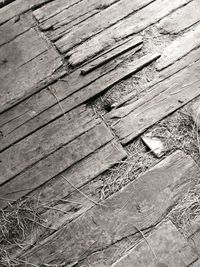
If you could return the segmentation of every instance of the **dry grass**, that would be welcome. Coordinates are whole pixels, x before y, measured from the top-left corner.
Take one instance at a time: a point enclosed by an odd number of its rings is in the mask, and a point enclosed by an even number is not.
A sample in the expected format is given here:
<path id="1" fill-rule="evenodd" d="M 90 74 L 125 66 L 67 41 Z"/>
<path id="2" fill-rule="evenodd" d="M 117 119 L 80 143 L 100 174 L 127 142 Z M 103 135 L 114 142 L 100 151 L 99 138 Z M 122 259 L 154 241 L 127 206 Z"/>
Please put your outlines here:
<path id="1" fill-rule="evenodd" d="M 45 225 L 46 222 L 42 219 L 41 213 L 44 209 L 44 204 L 39 201 L 39 198 L 32 197 L 28 197 L 20 200 L 16 203 L 10 204 L 4 209 L 0 211 L 0 266 L 10 267 L 14 267 L 20 264 L 26 264 L 20 259 L 15 256 L 15 252 L 22 250 L 28 246 L 29 248 L 35 244 L 27 244 L 27 238 L 31 233 L 36 232 L 40 228 L 47 228 Z"/>

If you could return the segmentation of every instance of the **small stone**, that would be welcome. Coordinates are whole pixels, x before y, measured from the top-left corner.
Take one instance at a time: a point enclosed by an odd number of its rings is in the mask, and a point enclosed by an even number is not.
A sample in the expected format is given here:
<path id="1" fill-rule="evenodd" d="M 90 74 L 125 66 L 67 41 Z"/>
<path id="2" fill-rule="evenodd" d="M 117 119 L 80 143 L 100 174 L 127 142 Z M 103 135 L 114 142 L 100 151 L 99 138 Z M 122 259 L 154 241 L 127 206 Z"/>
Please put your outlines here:
<path id="1" fill-rule="evenodd" d="M 155 137 L 154 137 L 150 134 L 152 133 L 145 135 L 142 139 L 145 144 L 152 152 L 155 156 L 159 158 L 163 155 L 164 151 L 164 146 L 162 142 L 159 138 Z"/>

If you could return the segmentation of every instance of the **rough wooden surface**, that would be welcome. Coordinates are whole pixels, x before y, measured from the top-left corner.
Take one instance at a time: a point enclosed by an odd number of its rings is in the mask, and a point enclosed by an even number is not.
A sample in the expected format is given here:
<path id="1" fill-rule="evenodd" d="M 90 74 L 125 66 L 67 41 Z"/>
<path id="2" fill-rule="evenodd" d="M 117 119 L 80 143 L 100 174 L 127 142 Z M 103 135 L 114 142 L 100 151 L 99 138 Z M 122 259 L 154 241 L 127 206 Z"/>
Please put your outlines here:
<path id="1" fill-rule="evenodd" d="M 113 59 L 121 54 L 126 52 L 126 51 L 130 50 L 136 46 L 140 44 L 142 44 L 142 37 L 139 36 L 137 37 L 127 41 L 121 45 L 113 48 L 106 53 L 99 57 L 95 60 L 88 64 L 87 65 L 87 66 L 82 68 L 80 73 L 84 75 L 92 71 L 102 65 Z"/>
<path id="2" fill-rule="evenodd" d="M 55 41 L 67 33 L 73 26 L 77 25 L 82 22 L 94 15 L 100 12 L 101 10 L 106 8 L 112 4 L 118 1 L 119 0 L 105 0 L 97 1 L 93 0 L 90 0 L 86 1 L 79 1 L 75 4 L 74 4 L 67 8 L 63 9 L 57 14 L 53 16 L 51 15 L 50 17 L 50 14 L 54 14 L 55 10 L 51 8 L 50 12 L 51 12 L 49 15 L 48 11 L 44 16 L 43 21 L 40 25 L 41 29 L 47 31 L 45 30 L 49 30 L 48 35 L 50 39 Z M 38 11 L 37 9 L 36 14 Z M 53 3 L 50 4 L 53 5 Z M 45 18 L 47 17 L 48 19 Z"/>
<path id="3" fill-rule="evenodd" d="M 191 1 L 189 0 L 180 0 L 172 1 L 162 0 L 158 0 L 140 10 L 131 16 L 128 17 L 105 30 L 101 33 L 97 35 L 75 48 L 70 51 L 67 55 L 71 56 L 69 60 L 70 64 L 79 64 L 83 62 L 97 54 L 102 51 L 107 47 L 114 44 L 115 42 L 124 38 L 131 35 L 138 33 L 146 28 L 151 25 L 155 23 L 178 8 Z"/>
<path id="4" fill-rule="evenodd" d="M 197 25 L 197 26 L 184 34 L 175 40 L 165 48 L 159 61 L 157 65 L 157 70 L 161 70 L 172 64 L 176 61 L 181 58 L 187 54 L 191 51 L 199 47 L 200 45 L 200 24 Z"/>
<path id="5" fill-rule="evenodd" d="M 38 9 L 33 12 L 34 15 L 38 21 L 39 22 L 45 21 L 49 18 L 50 18 L 64 10 L 67 9 L 72 6 L 81 1 L 79 0 L 58 0 L 56 1 L 52 1 L 50 2 Z"/>
<path id="6" fill-rule="evenodd" d="M 61 52 L 64 53 L 68 51 L 76 45 L 88 39 L 92 36 L 98 33 L 114 24 L 130 14 L 135 11 L 152 2 L 152 0 L 134 0 L 136 1 L 128 0 L 124 0 L 116 3 L 92 17 L 87 20 L 82 24 L 76 26 L 72 28 L 73 29 L 55 43 L 56 45 Z"/>
<path id="7" fill-rule="evenodd" d="M 182 267 L 192 263 L 198 259 L 194 251 L 189 249 L 186 240 L 183 236 L 172 223 L 173 222 L 167 221 L 169 222 L 164 223 L 156 228 L 152 234 L 146 238 L 147 242 L 145 240 L 143 241 L 133 249 L 125 256 L 116 263 L 111 266 L 114 267 L 125 267 L 123 266 L 130 267 L 134 266 L 141 267 L 158 267 L 157 263 L 167 264 L 162 266 L 178 267 Z M 187 264 L 185 261 L 185 254 L 186 249 L 190 250 L 187 256 Z"/>
<path id="8" fill-rule="evenodd" d="M 121 64 L 121 59 L 118 59 L 114 62 L 108 63 L 105 68 L 101 68 L 90 74 L 84 76 L 80 75 L 80 69 L 67 76 L 26 100 L 8 111 L 0 115 L 0 128 L 4 141 L 0 147 L 3 149 L 53 120 L 60 116 L 64 112 L 66 112 L 72 109 L 86 101 L 97 94 L 103 91 L 123 77 L 137 71 L 149 62 L 156 58 L 150 55 L 140 59 L 128 67 L 117 67 L 120 62 Z M 142 47 L 137 47 L 130 53 L 134 53 Z M 60 102 L 58 105 L 58 99 Z M 77 93 L 72 93 L 77 91 Z"/>
<path id="9" fill-rule="evenodd" d="M 1 167 L 0 174 L 0 184 L 1 184 L 7 181 L 35 163 L 62 147 L 82 134 L 95 126 L 99 121 L 95 117 L 92 111 L 87 109 L 83 112 L 80 112 L 78 108 L 77 112 L 73 112 L 73 119 L 71 118 L 71 114 L 63 116 L 25 138 L 0 154 Z"/>
<path id="10" fill-rule="evenodd" d="M 38 91 L 47 84 L 48 84 L 49 80 L 53 81 L 53 77 L 56 72 L 62 65 L 62 60 L 53 48 L 46 51 L 26 64 L 25 64 L 20 67 L 15 71 L 15 75 L 10 76 L 10 73 L 0 78 L 1 87 L 0 106 L 0 112 L 2 112 L 31 95 L 37 91 Z M 26 73 L 26 75 L 23 74 Z"/>
<path id="11" fill-rule="evenodd" d="M 159 22 L 158 27 L 161 33 L 168 34 L 168 33 L 173 34 L 177 34 L 182 31 L 190 27 L 194 24 L 198 22 L 200 19 L 200 4 L 199 0 L 194 0 L 189 3 L 181 8 L 174 12 L 170 15 L 163 19 Z"/>
<path id="12" fill-rule="evenodd" d="M 38 32 L 33 29 L 30 29 L 10 42 L 0 47 L 0 61 L 1 71 L 0 76 L 3 76 L 10 72 L 10 76 L 14 75 L 15 69 L 20 68 L 18 67 L 22 66 L 28 62 L 29 62 L 50 48 L 50 46 L 38 33 Z"/>
<path id="13" fill-rule="evenodd" d="M 197 61 L 196 63 L 185 69 L 184 69 L 171 77 L 156 85 L 152 89 L 149 93 L 137 101 L 125 106 L 112 111 L 107 116 L 107 118 L 113 119 L 115 122 L 112 127 L 116 134 L 119 138 L 122 143 L 125 144 L 129 142 L 143 132 L 149 127 L 196 97 L 200 94 L 200 84 L 199 75 L 200 65 L 200 61 Z"/>
<path id="14" fill-rule="evenodd" d="M 6 199 L 0 202 L 0 208 L 5 207 L 8 203 L 7 199 L 11 199 L 11 202 L 29 193 L 44 183 L 60 173 L 85 157 L 107 143 L 113 139 L 112 135 L 108 128 L 102 123 L 98 124 L 98 125 L 71 142 L 57 150 L 56 151 L 35 164 L 0 187 L 0 197 Z"/>
<path id="15" fill-rule="evenodd" d="M 104 202 L 105 207 L 100 206 L 91 209 L 75 221 L 64 227 L 59 231 L 50 237 L 42 244 L 25 255 L 26 259 L 30 262 L 35 264 L 42 263 L 49 263 L 53 260 L 58 263 L 72 264 L 99 250 L 103 250 L 113 243 L 138 232 L 137 227 L 142 230 L 158 223 L 167 211 L 176 201 L 180 194 L 187 191 L 192 176 L 197 174 L 198 169 L 192 159 L 180 152 L 176 152 L 164 161 L 142 176 L 135 182 L 130 183 L 123 191 L 116 194 Z"/>
<path id="16" fill-rule="evenodd" d="M 33 18 L 31 13 L 26 13 L 21 15 L 19 20 L 17 21 L 16 22 L 15 18 L 10 20 L 2 25 L 0 27 L 1 36 L 0 37 L 0 46 L 7 43 L 28 30 L 33 26 L 35 25 L 35 22 Z"/>

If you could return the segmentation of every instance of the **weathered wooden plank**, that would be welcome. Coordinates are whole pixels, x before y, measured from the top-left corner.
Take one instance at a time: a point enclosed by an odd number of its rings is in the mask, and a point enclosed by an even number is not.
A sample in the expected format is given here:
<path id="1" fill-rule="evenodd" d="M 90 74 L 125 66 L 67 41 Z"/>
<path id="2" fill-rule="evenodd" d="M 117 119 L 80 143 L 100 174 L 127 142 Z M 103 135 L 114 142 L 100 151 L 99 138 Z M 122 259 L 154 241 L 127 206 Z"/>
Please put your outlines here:
<path id="1" fill-rule="evenodd" d="M 0 25 L 8 21 L 14 17 L 18 16 L 33 8 L 49 1 L 49 0 L 16 0 L 11 3 L 5 6 L 0 9 Z"/>
<path id="2" fill-rule="evenodd" d="M 183 70 L 163 81 L 155 85 L 149 93 L 137 101 L 125 106 L 118 109 L 112 111 L 107 117 L 108 118 L 115 120 L 115 122 L 112 127 L 116 134 L 119 138 L 122 143 L 125 144 L 129 142 L 143 132 L 149 127 L 174 111 L 187 103 L 200 94 L 200 80 L 199 76 L 200 66 L 200 61 L 197 61 L 196 63 Z"/>
<path id="3" fill-rule="evenodd" d="M 49 263 L 52 262 L 69 264 L 76 263 L 80 260 L 93 253 L 98 251 L 102 253 L 106 248 L 128 236 L 136 234 L 138 232 L 137 228 L 144 230 L 158 223 L 166 213 L 169 208 L 173 206 L 182 193 L 188 190 L 190 181 L 194 175 L 197 175 L 199 169 L 191 158 L 180 152 L 176 152 L 143 175 L 136 181 L 131 183 L 120 192 L 112 196 L 103 203 L 106 206 L 97 206 L 91 209 L 71 223 L 63 227 L 57 232 L 49 237 L 40 245 L 24 255 L 28 262 L 35 264 Z M 112 255 L 108 258 L 112 261 Z"/>
<path id="4" fill-rule="evenodd" d="M 0 154 L 1 169 L 0 170 L 0 184 L 4 183 L 38 161 L 52 153 L 61 147 L 67 144 L 82 134 L 95 126 L 99 121 L 94 117 L 93 111 L 87 109 L 84 111 L 77 108 L 77 112 L 73 110 L 72 114 L 67 114 L 63 116 L 44 127 L 14 145 Z"/>
<path id="5" fill-rule="evenodd" d="M 36 30 L 32 29 L 30 29 L 10 42 L 0 47 L 0 59 L 1 57 L 0 63 L 1 71 L 0 76 L 4 76 L 5 75 L 11 71 L 15 71 L 15 69 L 19 67 L 32 60 L 44 52 L 49 48 L 50 48 L 48 43 L 40 36 Z M 13 75 L 15 74 L 10 74 Z"/>
<path id="6" fill-rule="evenodd" d="M 134 14 L 128 17 L 105 30 L 77 47 L 68 52 L 67 55 L 70 56 L 69 60 L 70 64 L 79 64 L 86 61 L 87 59 L 91 58 L 99 53 L 109 46 L 114 44 L 118 40 L 120 40 L 128 36 L 138 33 L 146 28 L 151 25 L 157 22 L 162 18 L 169 14 L 173 11 L 187 3 L 191 0 L 178 0 L 171 2 L 164 0 L 157 0 L 152 3 L 146 7 L 145 7 Z M 63 46 L 61 51 L 64 51 Z"/>
<path id="7" fill-rule="evenodd" d="M 188 32 L 184 34 L 180 37 L 175 40 L 165 48 L 159 61 L 157 64 L 157 70 L 161 70 L 172 64 L 177 60 L 181 58 L 187 54 L 192 50 L 199 47 L 200 45 L 200 24 Z"/>
<path id="8" fill-rule="evenodd" d="M 184 57 L 177 61 L 173 64 L 159 72 L 156 73 L 154 78 L 153 81 L 149 82 L 143 86 L 144 87 L 140 90 L 145 91 L 148 87 L 148 90 L 152 90 L 150 89 L 156 84 L 171 76 L 176 73 L 192 64 L 200 59 L 200 48 L 192 51 L 188 54 L 184 56 Z M 116 108 L 120 107 L 125 104 L 129 104 L 135 101 L 135 96 L 136 98 L 137 92 L 135 91 L 133 91 L 121 99 L 118 103 L 114 103 L 111 107 Z"/>
<path id="9" fill-rule="evenodd" d="M 54 204 L 52 209 L 45 209 L 41 215 L 45 225 L 46 229 L 43 227 L 34 231 L 32 231 L 23 244 L 23 248 L 26 250 L 30 247 L 30 243 L 37 243 L 44 239 L 44 236 L 49 235 L 49 227 L 56 229 L 72 220 L 74 220 L 93 206 L 100 201 L 98 196 L 93 194 L 101 187 L 100 175 L 99 175 L 119 162 L 126 157 L 126 152 L 119 143 L 114 140 L 100 148 L 96 151 L 72 166 L 62 173 L 68 181 L 81 190 L 82 194 L 81 194 L 65 181 L 60 174 L 38 188 L 28 195 L 32 199 L 36 199 L 41 203 L 48 206 Z M 18 256 L 24 253 L 21 249 L 17 248 L 17 254 Z M 83 194 L 88 195 L 87 199 Z M 91 198 L 93 202 L 88 199 Z"/>
<path id="10" fill-rule="evenodd" d="M 150 56 L 146 56 L 140 60 L 135 62 L 135 65 L 129 66 L 129 68 L 116 68 L 121 59 L 117 59 L 115 62 L 111 62 L 102 69 L 99 69 L 92 73 L 85 76 L 80 76 L 80 71 L 76 71 L 63 79 L 64 80 L 59 81 L 51 86 L 49 86 L 50 90 L 46 89 L 43 90 L 22 103 L 0 115 L 0 130 L 3 137 L 6 137 L 4 142 L 2 138 L 2 148 L 7 146 L 15 142 L 48 123 L 59 116 L 86 101 L 90 98 L 103 91 L 115 81 L 117 81 L 120 77 L 123 78 L 122 74 L 127 75 L 140 69 L 144 64 L 148 64 L 148 60 L 153 60 L 154 58 Z M 60 104 L 55 105 L 59 98 Z M 137 47 L 133 50 L 136 51 L 141 47 Z M 60 101 L 65 98 L 66 100 Z M 72 93 L 77 91 L 77 93 Z"/>
<path id="11" fill-rule="evenodd" d="M 54 40 L 63 35 L 73 26 L 76 25 L 99 12 L 103 9 L 118 1 L 119 0 L 104 0 L 98 1 L 92 0 L 88 0 L 86 1 L 80 1 L 74 5 L 74 4 L 70 7 L 61 11 L 61 12 L 52 17 L 52 16 L 48 19 L 43 22 L 40 26 L 43 30 L 47 30 L 52 28 L 53 26 L 53 30 L 51 35 L 51 39 L 53 38 Z"/>
<path id="12" fill-rule="evenodd" d="M 100 32 L 114 24 L 118 21 L 122 20 L 125 17 L 137 10 L 154 1 L 152 0 L 137 0 L 133 1 L 129 0 L 123 0 L 114 4 L 92 17 L 87 20 L 82 24 L 76 26 L 69 32 L 64 36 L 57 41 L 56 44 L 57 48 L 64 54 L 76 45 L 81 43 L 96 34 Z"/>
<path id="13" fill-rule="evenodd" d="M 169 33 L 172 34 L 176 34 L 190 27 L 194 24 L 197 23 L 200 19 L 200 3 L 198 0 L 194 0 L 189 3 L 185 6 L 179 9 L 163 19 L 159 23 L 157 27 L 159 28 L 160 32 L 165 34 Z"/>
<path id="14" fill-rule="evenodd" d="M 113 139 L 113 137 L 110 131 L 105 124 L 101 123 L 98 125 L 66 145 L 57 150 L 53 153 L 38 162 L 31 167 L 26 170 L 12 179 L 8 182 L 4 184 L 0 187 L 0 197 L 5 199 L 0 202 L 0 208 L 5 207 L 8 203 L 6 199 L 10 199 L 14 201 L 27 194 L 63 171 L 90 154 Z"/>
<path id="15" fill-rule="evenodd" d="M 81 1 L 82 0 L 59 0 L 55 1 L 51 1 L 50 3 L 48 3 L 40 8 L 34 11 L 33 13 L 36 18 L 40 23 L 47 20 L 47 19 L 52 17 L 64 10 L 67 9 Z"/>
<path id="16" fill-rule="evenodd" d="M 63 175 L 67 177 L 68 181 L 78 188 L 88 183 L 88 182 L 96 177 L 119 162 L 127 156 L 126 152 L 119 143 L 114 140 L 100 148 L 96 151 L 69 168 L 60 175 L 55 177 L 33 192 L 32 191 L 32 195 L 36 196 L 40 196 L 40 201 L 45 203 L 46 202 L 63 198 L 74 192 L 74 188 L 63 179 L 62 176 Z"/>
<path id="17" fill-rule="evenodd" d="M 0 113 L 4 111 L 20 101 L 31 95 L 35 92 L 40 90 L 40 88 L 45 86 L 48 82 L 53 80 L 57 70 L 62 66 L 62 61 L 57 52 L 53 48 L 48 50 L 31 61 L 15 70 L 15 74 L 13 75 L 8 74 L 0 78 L 1 89 L 0 102 Z M 59 75 L 63 75 L 63 72 Z"/>
<path id="18" fill-rule="evenodd" d="M 0 25 L 16 16 L 21 14 L 29 10 L 30 8 L 30 1 L 24 0 L 17 0 L 7 5 L 0 9 Z"/>
<path id="19" fill-rule="evenodd" d="M 0 26 L 0 46 L 9 42 L 25 32 L 35 25 L 35 21 L 33 19 L 32 14 L 28 13 L 26 13 L 21 15 L 19 20 L 17 21 L 14 20 L 16 19 L 12 19 Z"/>
<path id="20" fill-rule="evenodd" d="M 117 262 L 111 266 L 114 267 L 125 267 L 123 266 L 130 267 L 134 266 L 141 267 L 158 267 L 157 263 L 163 263 L 159 266 L 181 267 L 186 266 L 193 263 L 198 257 L 195 252 L 189 249 L 186 239 L 181 234 L 173 224 L 170 220 L 156 227 L 155 232 L 149 235 L 146 239 L 148 243 L 144 240 L 130 251 L 130 252 Z M 185 250 L 187 254 L 185 256 Z M 156 254 L 157 260 L 155 257 Z M 155 254 L 154 256 L 153 251 Z M 187 257 L 187 259 L 184 258 Z"/>
<path id="21" fill-rule="evenodd" d="M 131 39 L 119 46 L 115 47 L 93 61 L 91 63 L 87 64 L 87 66 L 82 68 L 81 70 L 81 74 L 83 74 L 83 75 L 88 73 L 99 67 L 123 53 L 131 49 L 140 44 L 142 44 L 142 37 L 138 36 L 138 37 Z"/>

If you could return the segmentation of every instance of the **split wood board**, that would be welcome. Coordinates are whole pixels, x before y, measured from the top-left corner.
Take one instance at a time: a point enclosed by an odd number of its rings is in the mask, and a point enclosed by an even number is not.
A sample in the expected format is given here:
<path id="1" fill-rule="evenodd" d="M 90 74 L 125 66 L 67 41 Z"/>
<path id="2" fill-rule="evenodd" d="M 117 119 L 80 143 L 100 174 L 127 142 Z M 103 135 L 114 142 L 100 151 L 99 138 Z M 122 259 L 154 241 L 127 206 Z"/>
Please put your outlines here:
<path id="1" fill-rule="evenodd" d="M 0 103 L 0 113 L 8 109 L 19 102 L 31 95 L 40 90 L 51 82 L 56 78 L 59 78 L 60 75 L 64 75 L 63 72 L 66 73 L 66 71 L 62 71 L 61 73 L 55 73 L 62 65 L 62 61 L 60 57 L 57 52 L 54 48 L 51 48 L 46 51 L 35 58 L 15 70 L 14 76 L 9 73 L 2 77 L 0 77 L 1 90 Z"/>
<path id="2" fill-rule="evenodd" d="M 116 263 L 111 266 L 114 267 L 131 267 L 135 266 L 140 267 L 155 267 L 162 266 L 179 267 L 188 266 L 198 259 L 197 254 L 188 245 L 186 240 L 171 221 L 168 221 L 156 227 L 153 233 L 146 237 L 146 241 L 143 241 L 134 248 L 125 256 Z"/>
<path id="3" fill-rule="evenodd" d="M 2 199 L 0 203 L 0 208 L 6 207 L 9 201 L 12 202 L 20 198 L 29 193 L 38 187 L 54 177 L 85 157 L 92 153 L 99 148 L 114 139 L 110 131 L 103 122 L 94 127 L 66 145 L 55 151 L 55 152 L 44 158 L 35 164 L 0 187 L 0 198 Z"/>
<path id="4" fill-rule="evenodd" d="M 85 102 L 89 99 L 100 93 L 126 77 L 131 75 L 150 63 L 160 55 L 154 54 L 156 55 L 148 55 L 138 60 L 131 64 L 127 64 L 117 67 L 119 62 L 116 59 L 116 64 L 111 63 L 106 71 L 98 70 L 95 72 L 84 76 L 80 76 L 80 72 L 76 71 L 65 78 L 50 86 L 50 90 L 46 89 L 43 90 L 17 106 L 0 116 L 0 122 L 1 126 L 0 130 L 3 136 L 1 146 L 1 150 L 2 150 L 41 127 L 60 116 L 64 113 Z M 103 71 L 104 75 L 98 77 Z M 88 86 L 82 88 L 84 84 Z M 134 49 L 138 50 L 139 46 Z M 59 99 L 59 105 L 57 103 Z"/>
<path id="5" fill-rule="evenodd" d="M 0 169 L 0 184 L 4 183 L 21 172 L 47 156 L 70 142 L 97 125 L 100 121 L 94 117 L 93 111 L 88 109 L 84 110 L 85 108 L 81 107 L 61 117 L 20 141 L 4 151 L 0 155 L 1 168 Z"/>
<path id="6" fill-rule="evenodd" d="M 57 0 L 55 1 L 51 1 L 45 5 L 44 5 L 40 8 L 39 8 L 33 12 L 34 15 L 38 21 L 40 23 L 47 20 L 48 19 L 58 14 L 62 11 L 66 9 L 68 9 L 72 6 L 77 4 L 77 3 L 82 1 L 80 0 Z"/>
<path id="7" fill-rule="evenodd" d="M 192 28 L 192 29 L 176 39 L 165 48 L 159 61 L 158 60 L 157 69 L 161 70 L 172 64 L 176 61 L 181 58 L 187 54 L 191 51 L 200 47 L 200 24 L 196 25 L 198 26 Z"/>
<path id="8" fill-rule="evenodd" d="M 190 27 L 199 21 L 200 21 L 200 4 L 199 0 L 195 0 L 190 2 L 186 5 L 171 14 L 165 18 L 161 20 L 157 26 L 161 33 L 177 34 L 182 31 Z"/>
<path id="9" fill-rule="evenodd" d="M 156 73 L 154 79 L 146 84 L 140 89 L 143 91 L 145 91 L 148 87 L 148 90 L 151 90 L 151 88 L 165 79 L 168 78 L 181 70 L 189 66 L 200 59 L 200 48 L 198 49 L 193 50 L 182 58 L 178 60 L 172 65 Z M 113 108 L 117 108 L 125 104 L 129 104 L 135 101 L 135 96 L 138 94 L 136 93 L 138 92 L 134 91 L 130 93 L 129 93 L 118 102 L 113 104 Z"/>
<path id="10" fill-rule="evenodd" d="M 44 20 L 40 25 L 41 29 L 46 31 L 49 30 L 48 35 L 49 38 L 54 41 L 58 39 L 67 33 L 70 29 L 76 25 L 77 25 L 84 21 L 84 24 L 87 19 L 88 19 L 101 11 L 101 10 L 106 8 L 112 4 L 118 1 L 119 0 L 105 0 L 97 1 L 93 0 L 90 0 L 86 1 L 80 1 L 77 3 L 65 9 L 61 8 L 61 12 L 60 12 L 54 16 L 50 16 L 50 18 Z M 56 12 L 52 9 L 51 10 L 51 14 L 52 13 Z M 46 15 L 45 13 L 45 19 L 47 14 L 48 17 L 49 15 L 48 11 Z"/>
<path id="11" fill-rule="evenodd" d="M 109 61 L 133 48 L 138 45 L 142 44 L 142 37 L 138 36 L 138 37 L 131 39 L 112 49 L 108 51 L 104 54 L 91 62 L 81 69 L 81 74 L 85 75 L 86 74 L 101 66 Z"/>
<path id="12" fill-rule="evenodd" d="M 158 223 L 167 212 L 176 202 L 178 198 L 188 190 L 191 179 L 200 171 L 192 159 L 181 152 L 176 152 L 161 162 L 145 174 L 141 176 L 138 180 L 131 183 L 122 190 L 103 202 L 104 206 L 96 206 L 81 216 L 71 223 L 64 226 L 59 231 L 52 235 L 31 251 L 24 255 L 27 261 L 36 264 L 47 264 L 53 261 L 57 263 L 74 264 L 99 251 L 103 253 L 105 249 L 123 239 L 138 232 L 138 228 L 142 231 Z M 112 254 L 108 259 L 112 260 Z"/>
<path id="13" fill-rule="evenodd" d="M 19 68 L 19 67 L 24 65 L 43 53 L 50 48 L 49 44 L 47 43 L 45 39 L 42 38 L 36 30 L 32 29 L 30 29 L 10 42 L 0 47 L 0 63 L 1 71 L 0 76 L 4 76 L 10 72 L 10 76 L 15 75 L 15 69 Z"/>
<path id="14" fill-rule="evenodd" d="M 178 8 L 187 4 L 191 0 L 178 0 L 172 1 L 164 0 L 157 0 L 143 8 L 137 12 L 128 17 L 112 26 L 106 29 L 89 40 L 78 46 L 73 49 L 67 53 L 67 56 L 70 56 L 69 61 L 70 65 L 77 65 L 81 63 L 86 61 L 99 53 L 109 46 L 113 45 L 117 41 L 122 39 L 128 36 L 136 34 L 147 28 L 149 26 L 157 22 L 164 17 L 168 15 L 172 12 Z M 61 47 L 64 37 L 56 42 L 57 47 L 61 49 L 62 52 L 66 52 L 72 45 L 64 46 L 64 41 L 62 47 Z"/>
<path id="15" fill-rule="evenodd" d="M 168 115 L 184 105 L 199 95 L 200 95 L 200 79 L 199 75 L 200 67 L 200 61 L 197 61 L 192 65 L 182 70 L 165 80 L 155 85 L 147 95 L 136 101 L 125 106 L 112 111 L 105 116 L 112 121 L 112 127 L 116 134 L 119 138 L 122 144 L 125 144 L 129 142 L 145 131 L 148 128 Z"/>
<path id="16" fill-rule="evenodd" d="M 121 20 L 135 11 L 139 9 L 152 2 L 154 0 L 134 0 L 136 1 L 128 0 L 123 0 L 114 4 L 92 17 L 87 20 L 82 24 L 76 26 L 72 28 L 73 29 L 55 43 L 57 47 L 61 53 L 65 53 L 78 44 L 79 44 L 107 28 L 116 23 L 116 22 Z"/>

